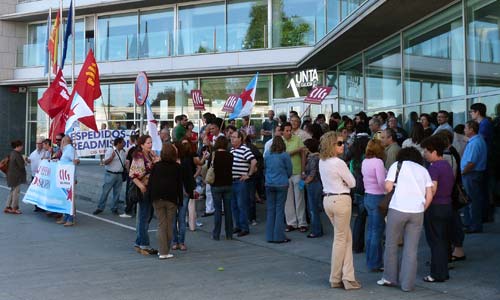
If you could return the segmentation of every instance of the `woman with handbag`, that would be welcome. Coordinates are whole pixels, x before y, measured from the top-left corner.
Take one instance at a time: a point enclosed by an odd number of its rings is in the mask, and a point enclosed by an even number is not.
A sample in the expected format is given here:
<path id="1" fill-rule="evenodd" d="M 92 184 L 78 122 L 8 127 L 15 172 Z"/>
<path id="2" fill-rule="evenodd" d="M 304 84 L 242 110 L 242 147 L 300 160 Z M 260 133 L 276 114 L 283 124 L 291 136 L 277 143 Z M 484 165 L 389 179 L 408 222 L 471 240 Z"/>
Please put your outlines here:
<path id="1" fill-rule="evenodd" d="M 19 209 L 19 199 L 20 185 L 26 182 L 26 176 L 25 161 L 21 153 L 23 148 L 23 144 L 20 140 L 16 140 L 11 142 L 12 151 L 11 151 L 8 162 L 7 177 L 7 185 L 11 188 L 4 211 L 4 213 L 21 214 L 21 212 Z"/>
<path id="2" fill-rule="evenodd" d="M 375 272 L 379 272 L 383 270 L 383 246 L 382 241 L 385 224 L 384 216 L 380 212 L 378 207 L 384 196 L 384 191 L 386 172 L 384 165 L 384 148 L 380 140 L 369 140 L 365 153 L 365 158 L 362 163 L 361 170 L 365 190 L 364 205 L 366 209 L 368 222 L 367 228 L 366 245 L 366 263 L 370 271 Z"/>
<path id="3" fill-rule="evenodd" d="M 233 224 L 231 207 L 232 189 L 232 173 L 233 155 L 227 151 L 229 143 L 228 139 L 224 136 L 221 136 L 216 139 L 214 147 L 211 169 L 209 172 L 214 174 L 207 175 L 206 179 L 211 186 L 211 190 L 214 201 L 214 206 L 215 210 L 214 217 L 214 228 L 212 232 L 212 240 L 219 240 L 220 236 L 222 219 L 222 207 L 224 207 L 224 212 L 225 234 L 226 240 L 231 240 L 233 232 Z"/>
<path id="4" fill-rule="evenodd" d="M 417 251 L 423 225 L 424 211 L 430 204 L 432 200 L 432 188 L 433 184 L 428 172 L 423 166 L 423 159 L 419 151 L 413 147 L 401 149 L 394 162 L 389 169 L 385 184 L 385 189 L 388 194 L 395 190 L 389 204 L 387 217 L 385 249 L 384 256 L 384 271 L 382 279 L 377 281 L 377 285 L 390 286 L 399 284 L 403 291 L 410 291 L 414 289 L 417 269 Z M 401 264 L 398 260 L 398 243 L 402 238 L 404 242 Z"/>
<path id="5" fill-rule="evenodd" d="M 425 139 L 421 144 L 424 151 L 425 158 L 430 164 L 428 168 L 429 173 L 433 182 L 432 190 L 434 197 L 424 216 L 424 225 L 427 242 L 431 250 L 431 270 L 429 275 L 422 278 L 426 282 L 443 282 L 449 279 L 448 268 L 448 254 L 452 216 L 451 196 L 454 183 L 454 179 L 452 167 L 443 157 L 443 153 L 446 146 L 442 137 L 436 135 Z"/>
<path id="6" fill-rule="evenodd" d="M 320 150 L 319 170 L 323 187 L 323 207 L 334 228 L 334 236 L 331 259 L 331 270 L 329 282 L 332 288 L 343 288 L 347 290 L 360 289 L 362 285 L 355 278 L 353 261 L 352 240 L 352 235 L 350 226 L 352 203 L 350 193 L 350 189 L 355 187 L 356 181 L 346 164 L 341 158 L 344 153 L 344 137 L 332 131 L 324 134 L 321 139 Z"/>
<path id="7" fill-rule="evenodd" d="M 133 154 L 133 158 L 129 172 L 129 176 L 133 183 L 129 192 L 136 198 L 137 206 L 137 215 L 135 250 L 139 253 L 145 255 L 155 255 L 159 252 L 152 248 L 151 249 L 148 231 L 150 222 L 153 214 L 153 209 L 151 201 L 146 193 L 150 175 L 153 166 L 159 159 L 152 149 L 152 138 L 148 135 L 142 135 L 137 142 L 136 149 Z"/>
<path id="8" fill-rule="evenodd" d="M 174 220 L 178 211 L 187 211 L 181 207 L 187 205 L 186 196 L 186 185 L 183 186 L 183 181 L 189 174 L 184 174 L 181 166 L 177 161 L 178 157 L 177 150 L 173 144 L 165 143 L 162 148 L 160 161 L 154 164 L 150 174 L 148 188 L 148 193 L 158 220 L 159 254 L 159 259 L 166 259 L 173 258 L 173 254 L 170 253 L 170 247 L 174 233 L 174 228 L 177 222 Z M 191 149 L 191 144 L 186 146 Z M 185 220 L 183 220 L 184 224 L 185 229 Z"/>

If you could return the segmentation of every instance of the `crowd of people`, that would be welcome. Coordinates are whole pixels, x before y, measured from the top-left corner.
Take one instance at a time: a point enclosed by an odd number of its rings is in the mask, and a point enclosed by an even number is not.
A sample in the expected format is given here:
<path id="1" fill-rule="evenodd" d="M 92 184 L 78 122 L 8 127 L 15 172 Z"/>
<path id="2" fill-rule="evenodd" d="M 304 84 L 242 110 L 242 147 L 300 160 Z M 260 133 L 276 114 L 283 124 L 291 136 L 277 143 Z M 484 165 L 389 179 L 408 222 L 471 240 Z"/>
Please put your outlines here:
<path id="1" fill-rule="evenodd" d="M 449 279 L 449 262 L 466 260 L 463 235 L 483 232 L 483 223 L 491 222 L 494 214 L 494 200 L 498 200 L 500 119 L 487 119 L 485 104 L 475 103 L 470 106 L 470 121 L 452 128 L 448 111 L 420 115 L 412 112 L 404 126 L 393 112 L 382 112 L 369 116 L 361 111 L 352 119 L 333 112 L 327 124 L 325 115 L 319 114 L 313 121 L 309 116 L 301 118 L 294 110 L 277 118 L 271 109 L 260 131 L 264 149 L 257 147 L 257 131 L 246 116 L 240 128 L 210 113 L 203 114 L 203 126 L 197 134 L 185 115 L 177 116 L 171 133 L 167 127 L 159 130 L 163 144 L 160 154 L 152 150 L 152 139 L 149 135 L 131 136 L 132 148 L 125 152 L 123 139 L 118 138 L 102 158 L 106 171 L 102 195 L 94 215 L 103 213 L 109 192 L 113 189 L 112 212 L 129 218 L 135 213 L 137 220 L 135 250 L 144 255 L 157 255 L 161 259 L 173 258 L 173 250 L 186 251 L 186 227 L 194 228 L 195 217 L 194 199 L 203 199 L 205 203 L 205 217 L 214 215 L 214 225 L 210 238 L 220 240 L 223 220 L 226 240 L 247 236 L 258 221 L 256 203 L 266 201 L 265 240 L 270 243 L 290 243 L 287 232 L 298 231 L 312 239 L 321 237 L 324 233 L 321 217 L 324 212 L 334 228 L 331 264 L 330 283 L 332 288 L 358 289 L 362 286 L 355 278 L 353 253 L 366 252 L 366 267 L 373 272 L 383 272 L 377 284 L 385 286 L 400 286 L 403 291 L 412 291 L 415 286 L 417 267 L 417 248 L 423 230 L 431 255 L 429 274 L 422 279 L 426 282 L 442 282 Z M 17 175 L 8 173 L 8 181 L 12 189 L 5 212 L 19 213 L 16 196 L 20 182 Z M 158 251 L 151 246 L 148 230 L 154 213 L 158 220 Z M 118 200 L 122 182 L 126 182 L 126 207 L 124 213 L 119 213 Z M 22 144 L 15 142 L 8 169 L 15 170 Z M 72 155 L 62 146 L 61 160 Z M 65 225 L 74 223 L 70 216 L 64 216 L 62 221 Z M 402 250 L 401 262 L 397 259 L 400 246 Z M 44 156 L 37 143 L 37 155 Z M 351 231 L 351 218 L 356 217 Z"/>

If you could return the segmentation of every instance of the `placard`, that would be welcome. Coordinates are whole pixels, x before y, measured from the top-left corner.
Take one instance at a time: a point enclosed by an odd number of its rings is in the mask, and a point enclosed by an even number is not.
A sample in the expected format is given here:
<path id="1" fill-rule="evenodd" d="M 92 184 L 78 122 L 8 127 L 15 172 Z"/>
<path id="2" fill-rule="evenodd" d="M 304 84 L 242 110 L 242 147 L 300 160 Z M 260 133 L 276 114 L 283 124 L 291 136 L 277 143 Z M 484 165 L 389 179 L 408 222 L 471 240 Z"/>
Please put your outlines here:
<path id="1" fill-rule="evenodd" d="M 230 94 L 232 95 L 229 95 L 222 109 L 223 112 L 232 113 L 237 102 L 239 96 L 235 94 Z"/>
<path id="2" fill-rule="evenodd" d="M 327 87 L 317 86 L 312 89 L 309 93 L 307 97 L 305 98 L 304 103 L 315 104 L 321 104 L 322 101 L 328 96 L 332 89 L 332 87 Z"/>
<path id="3" fill-rule="evenodd" d="M 204 111 L 205 109 L 203 97 L 201 90 L 191 90 L 191 95 L 193 102 L 194 110 L 199 110 Z"/>

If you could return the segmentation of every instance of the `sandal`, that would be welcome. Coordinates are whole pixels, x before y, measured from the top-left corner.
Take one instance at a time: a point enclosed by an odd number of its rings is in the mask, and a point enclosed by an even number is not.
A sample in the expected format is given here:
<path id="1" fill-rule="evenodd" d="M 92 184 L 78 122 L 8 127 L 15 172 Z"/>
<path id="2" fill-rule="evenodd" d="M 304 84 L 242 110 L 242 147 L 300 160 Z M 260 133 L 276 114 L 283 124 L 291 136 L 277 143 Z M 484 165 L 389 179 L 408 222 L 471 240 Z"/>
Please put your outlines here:
<path id="1" fill-rule="evenodd" d="M 22 212 L 18 209 L 12 209 L 11 212 L 13 214 L 22 214 Z"/>
<path id="2" fill-rule="evenodd" d="M 461 261 L 462 261 L 466 260 L 466 256 L 464 255 L 462 256 L 452 256 L 451 259 L 452 262 Z"/>
<path id="3" fill-rule="evenodd" d="M 7 206 L 4 210 L 4 213 L 12 213 L 12 208 L 8 207 Z"/>
<path id="4" fill-rule="evenodd" d="M 180 244 L 179 246 L 179 250 L 182 251 L 187 251 L 187 246 L 184 244 Z"/>
<path id="5" fill-rule="evenodd" d="M 290 232 L 295 230 L 297 229 L 290 225 L 287 225 L 285 231 L 286 232 Z"/>
<path id="6" fill-rule="evenodd" d="M 178 250 L 179 248 L 179 244 L 175 244 L 171 246 L 173 247 L 170 249 L 174 250 Z"/>
<path id="7" fill-rule="evenodd" d="M 304 226 L 300 226 L 302 227 L 299 227 L 299 231 L 303 233 L 308 231 L 308 227 Z"/>

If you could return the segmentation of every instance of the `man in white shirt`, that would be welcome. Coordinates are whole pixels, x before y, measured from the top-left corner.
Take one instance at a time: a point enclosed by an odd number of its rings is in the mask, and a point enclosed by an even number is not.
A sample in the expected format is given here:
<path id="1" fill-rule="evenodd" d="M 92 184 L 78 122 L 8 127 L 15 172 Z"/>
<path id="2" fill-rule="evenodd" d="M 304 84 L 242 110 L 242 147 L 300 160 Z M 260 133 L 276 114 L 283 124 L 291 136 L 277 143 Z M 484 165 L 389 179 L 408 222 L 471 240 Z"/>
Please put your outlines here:
<path id="1" fill-rule="evenodd" d="M 43 138 L 37 138 L 36 143 L 36 149 L 32 152 L 28 158 L 28 163 L 30 163 L 32 180 L 37 172 L 40 162 L 44 155 L 45 151 L 43 148 Z"/>
<path id="2" fill-rule="evenodd" d="M 264 146 L 264 150 L 263 154 L 264 158 L 268 153 L 269 155 L 270 151 L 273 141 L 274 137 L 276 137 L 282 138 L 282 131 L 280 126 L 276 126 L 275 129 L 273 138 L 267 141 Z"/>
<path id="3" fill-rule="evenodd" d="M 448 130 L 452 135 L 454 133 L 453 129 L 449 124 L 448 122 L 449 114 L 447 111 L 441 110 L 440 112 L 439 110 L 437 117 L 437 121 L 439 125 L 436 129 L 433 134 L 434 135 L 440 131 L 444 130 Z"/>
<path id="4" fill-rule="evenodd" d="M 295 135 L 299 136 L 301 138 L 302 142 L 304 142 L 308 139 L 311 139 L 312 137 L 310 134 L 301 129 L 300 128 L 301 122 L 299 117 L 297 116 L 292 116 L 290 117 L 290 121 L 292 128 L 292 134 Z"/>
<path id="5" fill-rule="evenodd" d="M 111 210 L 113 214 L 119 215 L 118 208 L 118 202 L 123 181 L 122 174 L 125 169 L 126 153 L 124 149 L 125 142 L 123 138 L 116 138 L 114 141 L 114 147 L 106 150 L 104 161 L 105 168 L 105 172 L 103 188 L 99 203 L 96 210 L 92 213 L 95 215 L 99 214 L 104 211 L 107 199 L 112 188 L 113 190 L 112 206 Z"/>

